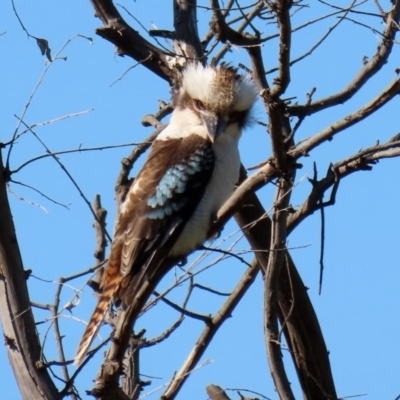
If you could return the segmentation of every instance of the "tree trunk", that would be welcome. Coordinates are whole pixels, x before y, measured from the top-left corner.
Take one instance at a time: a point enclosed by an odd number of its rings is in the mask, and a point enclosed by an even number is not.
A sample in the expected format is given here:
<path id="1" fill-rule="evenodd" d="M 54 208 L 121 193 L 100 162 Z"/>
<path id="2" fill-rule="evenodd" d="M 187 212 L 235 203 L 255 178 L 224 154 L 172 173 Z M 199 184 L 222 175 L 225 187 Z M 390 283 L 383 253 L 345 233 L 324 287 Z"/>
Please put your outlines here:
<path id="1" fill-rule="evenodd" d="M 0 312 L 5 341 L 4 342 L 7 347 L 7 353 L 23 399 L 28 400 L 38 400 L 43 399 L 56 400 L 61 398 L 57 390 L 41 360 L 41 347 L 37 333 L 29 298 L 26 282 L 27 277 L 24 271 L 6 191 L 8 171 L 4 168 L 0 151 Z"/>

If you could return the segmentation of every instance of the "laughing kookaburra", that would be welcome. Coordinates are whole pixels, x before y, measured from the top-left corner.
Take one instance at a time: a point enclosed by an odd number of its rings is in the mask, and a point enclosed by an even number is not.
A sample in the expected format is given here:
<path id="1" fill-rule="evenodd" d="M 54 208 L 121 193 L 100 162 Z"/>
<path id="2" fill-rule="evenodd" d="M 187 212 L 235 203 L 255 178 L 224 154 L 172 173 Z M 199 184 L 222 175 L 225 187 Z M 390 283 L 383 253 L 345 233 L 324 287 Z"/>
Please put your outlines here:
<path id="1" fill-rule="evenodd" d="M 256 86 L 249 78 L 238 75 L 235 69 L 225 66 L 213 67 L 191 64 L 183 72 L 180 88 L 175 96 L 174 110 L 170 122 L 153 143 L 147 160 L 134 181 L 120 210 L 108 262 L 102 278 L 102 293 L 79 346 L 75 360 L 77 366 L 81 363 L 108 310 L 113 298 L 117 297 L 123 301 L 127 298 L 124 294 L 138 277 L 145 277 L 150 267 L 154 271 L 167 257 L 182 258 L 203 244 L 206 239 L 212 221 L 218 210 L 232 193 L 239 177 L 240 162 L 238 143 L 242 130 L 249 121 L 249 114 L 257 96 Z"/>

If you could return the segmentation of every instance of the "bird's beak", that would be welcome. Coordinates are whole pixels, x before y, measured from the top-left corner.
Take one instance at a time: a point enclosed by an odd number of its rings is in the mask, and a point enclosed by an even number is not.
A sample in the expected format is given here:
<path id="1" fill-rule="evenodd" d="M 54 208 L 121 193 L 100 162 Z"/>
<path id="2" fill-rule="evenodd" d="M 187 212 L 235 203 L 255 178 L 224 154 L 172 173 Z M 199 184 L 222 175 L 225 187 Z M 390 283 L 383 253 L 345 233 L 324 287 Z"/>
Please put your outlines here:
<path id="1" fill-rule="evenodd" d="M 207 115 L 203 115 L 203 120 L 206 126 L 209 135 L 212 141 L 215 142 L 216 140 L 220 135 L 223 131 L 226 126 L 226 121 L 220 116 L 216 114 L 209 114 Z"/>

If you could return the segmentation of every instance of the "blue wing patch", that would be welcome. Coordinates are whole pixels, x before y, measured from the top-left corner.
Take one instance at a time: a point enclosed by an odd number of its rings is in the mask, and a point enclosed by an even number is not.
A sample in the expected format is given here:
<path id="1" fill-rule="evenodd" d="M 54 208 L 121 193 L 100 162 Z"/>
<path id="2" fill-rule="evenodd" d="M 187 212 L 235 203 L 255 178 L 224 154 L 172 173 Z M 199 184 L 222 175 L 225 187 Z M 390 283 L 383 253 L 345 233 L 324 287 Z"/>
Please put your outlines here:
<path id="1" fill-rule="evenodd" d="M 199 179 L 199 175 L 210 170 L 213 166 L 214 160 L 214 155 L 210 146 L 205 146 L 196 149 L 190 156 L 170 167 L 162 177 L 157 186 L 154 193 L 147 200 L 147 205 L 153 210 L 146 212 L 145 217 L 152 219 L 161 219 L 174 213 L 182 209 L 190 200 L 190 193 L 193 189 L 198 188 L 203 184 L 203 179 Z"/>

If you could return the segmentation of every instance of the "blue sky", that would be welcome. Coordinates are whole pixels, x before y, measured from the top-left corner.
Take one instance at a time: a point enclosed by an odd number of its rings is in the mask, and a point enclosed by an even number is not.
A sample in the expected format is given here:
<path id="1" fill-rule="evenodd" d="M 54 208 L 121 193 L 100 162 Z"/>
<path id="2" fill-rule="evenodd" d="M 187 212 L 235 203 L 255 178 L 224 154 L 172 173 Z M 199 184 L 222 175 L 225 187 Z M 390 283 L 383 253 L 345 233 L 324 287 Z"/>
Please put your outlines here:
<path id="1" fill-rule="evenodd" d="M 347 178 L 341 183 L 335 206 L 326 210 L 326 236 L 324 284 L 322 295 L 318 296 L 320 230 L 320 217 L 317 213 L 304 222 L 289 238 L 289 248 L 309 292 L 324 332 L 339 397 L 365 394 L 366 399 L 394 399 L 400 392 L 398 373 L 400 365 L 400 324 L 396 315 L 400 305 L 400 278 L 398 253 L 400 214 L 397 209 L 400 200 L 399 159 L 382 160 L 371 172 L 361 172 Z M 166 83 L 141 67 L 134 68 L 121 80 L 112 85 L 135 61 L 116 56 L 114 47 L 93 33 L 100 24 L 89 1 L 25 2 L 18 0 L 15 4 L 23 23 L 32 35 L 48 39 L 53 55 L 72 38 L 60 55 L 68 60 L 56 60 L 46 74 L 27 111 L 24 121 L 29 125 L 87 111 L 82 115 L 38 127 L 34 130 L 52 151 L 141 142 L 152 130 L 140 124 L 142 116 L 157 111 L 157 100 L 169 101 L 169 89 Z M 31 190 L 15 184 L 11 184 L 10 200 L 25 267 L 33 270 L 33 274 L 50 282 L 28 279 L 33 302 L 53 303 L 57 278 L 70 275 L 94 265 L 93 253 L 95 246 L 93 218 L 84 202 L 65 174 L 52 159 L 46 158 L 29 164 L 14 176 L 15 180 L 31 185 L 70 209 L 57 205 Z M 264 347 L 262 313 L 262 282 L 260 277 L 216 337 L 203 359 L 204 365 L 192 374 L 178 399 L 206 399 L 205 386 L 213 382 L 225 388 L 247 388 L 277 400 L 270 376 Z M 293 67 L 291 84 L 285 97 L 295 96 L 302 103 L 311 88 L 316 87 L 315 99 L 335 92 L 346 86 L 361 67 L 363 56 L 373 56 L 380 37 L 364 27 L 345 20 L 312 55 Z M 0 142 L 10 140 L 27 101 L 47 65 L 35 42 L 23 32 L 12 10 L 11 1 L 0 3 L 0 50 L 2 55 L 0 82 Z M 292 199 L 293 206 L 299 206 L 311 189 L 308 182 L 315 160 L 321 178 L 329 165 L 379 141 L 383 142 L 399 132 L 399 99 L 395 99 L 371 117 L 315 150 L 303 163 Z M 122 158 L 129 153 L 130 147 L 110 150 L 76 153 L 59 157 L 90 201 L 98 192 L 108 213 L 108 230 L 112 233 L 115 211 L 114 186 Z M 181 329 L 160 345 L 142 351 L 141 373 L 154 377 L 152 386 L 143 392 L 147 399 L 157 399 L 163 391 L 149 392 L 166 384 L 188 355 L 203 327 L 201 322 L 186 319 Z M 313 135 L 368 102 L 395 78 L 395 68 L 399 67 L 399 48 L 395 45 L 392 59 L 350 102 L 305 120 L 296 139 L 301 140 Z M 80 320 L 89 318 L 96 301 L 87 287 L 81 295 L 80 305 L 61 319 L 67 357 L 72 359 L 84 328 Z M 170 3 L 138 0 L 124 3 L 147 29 L 173 29 Z M 246 267 L 231 258 L 202 273 L 198 282 L 222 291 L 231 291 Z M 240 144 L 244 166 L 254 166 L 270 155 L 269 137 L 262 126 L 255 125 L 244 134 Z M 162 303 L 139 319 L 138 328 L 146 328 L 148 340 L 162 333 L 178 315 Z M 46 152 L 32 135 L 27 133 L 20 137 L 11 154 L 11 166 L 14 170 L 28 160 Z M 292 59 L 303 54 L 336 20 L 331 18 L 293 36 Z M 8 382 L 4 399 L 20 399 L 4 347 L 0 345 L 0 367 L 4 381 Z M 192 309 L 206 314 L 215 312 L 224 298 L 198 292 L 189 304 Z M 76 382 L 82 392 L 91 388 L 100 360 L 97 356 Z M 294 15 L 294 26 L 328 12 L 317 4 Z M 276 42 L 267 42 L 263 48 L 267 70 L 276 64 Z M 227 62 L 249 64 L 245 50 L 235 48 L 227 57 Z M 274 191 L 272 186 L 261 189 L 259 194 L 267 210 L 271 207 Z M 49 360 L 57 358 L 51 328 L 44 349 Z M 201 37 L 206 32 L 209 14 L 201 8 L 198 14 Z M 286 356 L 290 378 L 297 396 L 301 396 L 290 361 Z M 67 303 L 74 295 L 73 288 L 65 287 L 61 304 Z M 222 239 L 238 229 L 232 221 L 223 231 Z M 183 286 L 170 295 L 177 302 L 185 293 Z M 364 21 L 382 30 L 379 20 L 365 17 Z M 274 25 L 261 26 L 264 36 L 274 32 Z M 376 12 L 373 1 L 368 1 L 361 9 Z M 255 113 L 257 118 L 267 121 L 259 103 Z M 143 29 L 121 11 L 134 28 L 143 33 Z M 172 272 L 161 285 L 165 289 L 173 280 Z M 49 324 L 38 325 L 42 340 Z M 47 313 L 34 311 L 38 320 L 50 317 Z M 237 251 L 249 249 L 243 240 L 237 244 Z M 80 289 L 86 278 L 70 283 Z M 94 38 L 92 42 L 76 34 Z M 227 248 L 231 238 L 220 247 Z M 381 4 L 388 9 L 390 1 Z M 337 5 L 349 5 L 336 0 Z"/>

